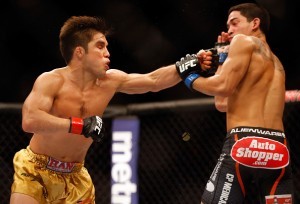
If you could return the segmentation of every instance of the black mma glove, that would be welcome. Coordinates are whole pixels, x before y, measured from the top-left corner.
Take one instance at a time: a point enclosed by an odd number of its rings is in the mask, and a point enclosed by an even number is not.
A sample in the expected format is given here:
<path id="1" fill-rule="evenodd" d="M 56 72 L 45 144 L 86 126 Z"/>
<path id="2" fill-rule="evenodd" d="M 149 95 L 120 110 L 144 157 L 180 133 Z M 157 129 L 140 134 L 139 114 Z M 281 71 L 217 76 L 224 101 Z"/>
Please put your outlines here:
<path id="1" fill-rule="evenodd" d="M 217 53 L 219 56 L 219 64 L 223 64 L 226 59 L 228 55 L 228 49 L 224 49 L 228 44 L 229 46 L 229 42 L 228 41 L 226 42 L 218 43 L 217 41 L 215 44 L 215 48 L 217 49 Z"/>
<path id="2" fill-rule="evenodd" d="M 212 52 L 212 61 L 211 68 L 206 72 L 208 72 L 207 75 L 210 76 L 214 75 L 218 68 L 218 66 L 223 64 L 226 59 L 228 55 L 228 50 L 226 50 L 222 51 L 222 47 L 223 48 L 228 45 L 229 45 L 229 42 L 217 43 L 219 42 L 215 43 L 215 47 L 207 50 Z"/>
<path id="3" fill-rule="evenodd" d="M 197 55 L 193 54 L 191 55 L 187 54 L 184 58 L 181 58 L 181 60 L 176 62 L 175 66 L 178 73 L 184 82 L 187 87 L 191 90 L 192 90 L 192 83 L 199 77 L 200 77 L 201 68 L 199 63 Z"/>
<path id="4" fill-rule="evenodd" d="M 69 133 L 71 133 L 83 135 L 88 138 L 89 137 L 91 137 L 94 141 L 99 142 L 101 142 L 104 136 L 104 130 L 103 123 L 101 117 L 97 116 L 90 116 L 92 117 L 85 118 L 85 119 L 73 117 L 70 118 L 70 126 Z"/>

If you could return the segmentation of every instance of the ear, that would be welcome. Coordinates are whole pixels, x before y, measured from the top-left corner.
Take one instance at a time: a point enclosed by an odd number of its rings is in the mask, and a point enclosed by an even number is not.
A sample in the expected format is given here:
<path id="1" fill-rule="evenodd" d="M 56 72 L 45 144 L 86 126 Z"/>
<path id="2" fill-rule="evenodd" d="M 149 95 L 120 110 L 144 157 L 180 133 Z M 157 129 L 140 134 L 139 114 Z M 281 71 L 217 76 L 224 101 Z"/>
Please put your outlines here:
<path id="1" fill-rule="evenodd" d="M 78 57 L 78 58 L 82 58 L 84 56 L 85 52 L 84 48 L 80 46 L 79 46 L 77 47 L 76 47 L 74 51 L 74 55 Z"/>
<path id="2" fill-rule="evenodd" d="M 253 21 L 253 25 L 252 29 L 255 30 L 261 29 L 260 28 L 260 19 L 258 18 L 254 18 Z"/>

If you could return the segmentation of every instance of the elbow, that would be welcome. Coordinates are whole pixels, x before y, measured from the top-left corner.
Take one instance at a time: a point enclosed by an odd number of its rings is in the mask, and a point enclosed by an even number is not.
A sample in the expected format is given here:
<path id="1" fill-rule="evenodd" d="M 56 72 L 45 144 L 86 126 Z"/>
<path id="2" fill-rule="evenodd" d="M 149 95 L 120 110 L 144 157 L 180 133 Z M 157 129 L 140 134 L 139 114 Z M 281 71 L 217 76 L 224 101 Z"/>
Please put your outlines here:
<path id="1" fill-rule="evenodd" d="M 226 112 L 227 110 L 227 106 L 221 103 L 216 103 L 215 105 L 216 109 L 220 112 Z"/>
<path id="2" fill-rule="evenodd" d="M 220 97 L 216 96 L 215 99 L 215 105 L 216 109 L 220 112 L 227 112 L 227 98 L 223 97 Z"/>
<path id="3" fill-rule="evenodd" d="M 24 119 L 23 117 L 22 122 L 22 127 L 23 131 L 30 133 L 33 133 L 34 131 L 33 132 L 34 128 L 34 121 L 30 119 Z"/>
<path id="4" fill-rule="evenodd" d="M 39 118 L 40 112 L 37 110 L 32 108 L 30 109 L 29 110 L 28 106 L 24 106 L 22 110 L 22 127 L 23 131 L 30 133 L 34 133 L 40 125 L 39 126 L 40 122 Z"/>

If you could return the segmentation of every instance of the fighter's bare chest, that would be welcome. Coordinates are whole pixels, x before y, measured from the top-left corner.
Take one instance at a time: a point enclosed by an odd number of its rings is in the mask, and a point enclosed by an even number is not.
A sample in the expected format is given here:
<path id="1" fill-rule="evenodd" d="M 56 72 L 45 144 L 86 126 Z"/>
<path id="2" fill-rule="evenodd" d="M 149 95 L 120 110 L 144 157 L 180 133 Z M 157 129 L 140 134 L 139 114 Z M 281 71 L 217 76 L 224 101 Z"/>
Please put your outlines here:
<path id="1" fill-rule="evenodd" d="M 113 94 L 111 94 L 107 92 L 96 90 L 84 91 L 86 92 L 77 91 L 73 90 L 73 91 L 66 93 L 62 94 L 58 94 L 53 103 L 53 110 L 57 115 L 66 116 L 68 117 L 71 113 L 72 116 L 77 116 L 84 117 L 92 115 L 102 115 L 104 111 L 112 97 Z"/>

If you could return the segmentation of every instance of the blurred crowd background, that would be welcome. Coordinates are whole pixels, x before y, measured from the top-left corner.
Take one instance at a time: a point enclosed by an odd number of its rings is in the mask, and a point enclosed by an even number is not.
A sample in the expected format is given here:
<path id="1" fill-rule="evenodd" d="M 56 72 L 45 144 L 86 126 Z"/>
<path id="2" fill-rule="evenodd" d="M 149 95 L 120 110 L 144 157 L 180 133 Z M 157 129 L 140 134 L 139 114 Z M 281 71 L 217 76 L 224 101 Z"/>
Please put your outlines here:
<path id="1" fill-rule="evenodd" d="M 299 89 L 299 80 L 300 68 L 298 64 L 299 30 L 296 16 L 297 8 L 291 0 L 259 0 L 255 1 L 229 0 L 179 0 L 175 1 L 167 0 L 94 0 L 76 1 L 46 0 L 7 0 L 1 2 L 0 51 L 0 65 L 1 69 L 0 80 L 0 102 L 22 103 L 30 91 L 37 76 L 43 72 L 65 66 L 59 51 L 59 43 L 58 39 L 60 28 L 66 19 L 74 15 L 83 15 L 102 16 L 114 29 L 113 35 L 108 38 L 111 57 L 111 68 L 116 68 L 130 73 L 135 72 L 144 73 L 149 72 L 159 67 L 173 63 L 189 53 L 195 53 L 202 49 L 212 48 L 219 33 L 226 30 L 227 11 L 230 6 L 245 2 L 256 2 L 266 7 L 271 15 L 271 28 L 267 39 L 274 52 L 281 60 L 285 68 L 287 77 L 286 84 L 287 89 Z M 174 87 L 157 93 L 149 93 L 141 95 L 133 95 L 117 94 L 113 99 L 111 104 L 121 104 L 156 101 L 164 101 L 208 97 L 200 93 L 191 92 L 181 83 Z"/>

